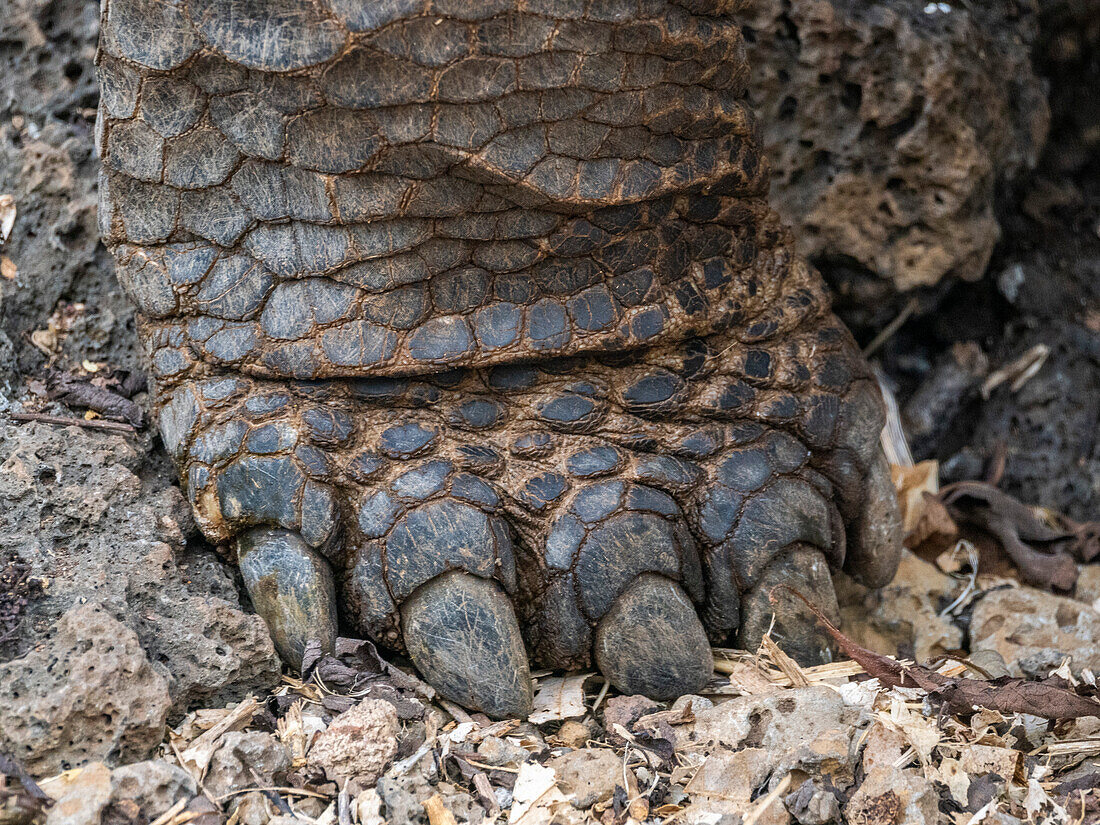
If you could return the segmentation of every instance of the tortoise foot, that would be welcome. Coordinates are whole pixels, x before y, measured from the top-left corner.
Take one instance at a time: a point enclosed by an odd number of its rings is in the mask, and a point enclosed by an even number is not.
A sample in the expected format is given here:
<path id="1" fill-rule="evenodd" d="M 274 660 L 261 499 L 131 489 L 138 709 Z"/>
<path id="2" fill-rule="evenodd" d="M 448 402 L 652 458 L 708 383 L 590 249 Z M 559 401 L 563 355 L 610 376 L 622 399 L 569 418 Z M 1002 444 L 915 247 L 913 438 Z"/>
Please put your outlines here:
<path id="1" fill-rule="evenodd" d="M 830 660 L 832 649 L 796 591 L 836 619 L 831 570 L 843 569 L 873 585 L 889 580 L 898 557 L 896 502 L 877 442 L 883 411 L 848 339 L 827 316 L 772 347 L 766 373 L 720 335 L 621 356 L 562 360 L 553 364 L 463 370 L 425 378 L 290 382 L 223 376 L 183 383 L 166 398 L 160 422 L 184 469 L 185 486 L 203 530 L 216 539 L 239 535 L 240 560 L 250 592 L 288 662 L 299 663 L 305 638 L 332 636 L 334 603 L 351 629 L 407 655 L 444 697 L 495 716 L 523 713 L 531 705 L 527 660 L 558 669 L 599 668 L 618 689 L 664 699 L 700 689 L 712 670 L 708 643 L 755 648 L 766 631 L 790 654 L 806 664 Z"/>

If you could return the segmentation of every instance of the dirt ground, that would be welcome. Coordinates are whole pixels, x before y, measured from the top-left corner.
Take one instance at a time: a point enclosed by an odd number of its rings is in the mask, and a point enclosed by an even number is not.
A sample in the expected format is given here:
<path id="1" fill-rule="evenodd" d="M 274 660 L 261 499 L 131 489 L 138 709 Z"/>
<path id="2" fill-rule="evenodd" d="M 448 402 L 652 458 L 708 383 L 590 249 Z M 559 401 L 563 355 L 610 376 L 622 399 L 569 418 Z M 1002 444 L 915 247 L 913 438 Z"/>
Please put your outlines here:
<path id="1" fill-rule="evenodd" d="M 814 237 L 806 251 L 837 290 L 838 308 L 881 370 L 912 453 L 893 456 L 910 546 L 894 584 L 874 593 L 842 580 L 842 661 L 804 670 L 768 641 L 760 651 L 716 651 L 717 673 L 705 692 L 667 705 L 616 695 L 594 674 L 539 674 L 535 717 L 494 723 L 440 700 L 405 667 L 380 658 L 369 643 L 344 639 L 336 656 L 314 659 L 304 678 L 283 673 L 263 624 L 242 600 L 237 575 L 196 532 L 158 437 L 150 429 L 133 317 L 97 237 L 93 137 L 97 95 L 93 66 L 99 4 L 91 0 L 14 0 L 0 22 L 0 459 L 0 825 L 242 825 L 448 823 L 934 823 L 1100 822 L 1100 563 L 1100 354 L 1100 9 L 1094 0 L 981 2 L 973 13 L 944 4 L 760 2 L 754 18 L 761 109 L 791 119 L 767 133 L 777 159 L 776 200 L 789 204 L 836 197 L 831 175 L 862 175 L 868 157 L 888 156 L 907 171 L 860 178 L 863 193 L 934 186 L 905 142 L 920 132 L 925 152 L 962 152 L 953 136 L 973 136 L 953 211 L 937 224 L 924 204 L 890 215 L 887 249 L 920 225 L 940 262 L 933 276 L 887 263 L 863 237 L 849 248 L 814 223 L 813 210 L 787 215 Z M 911 101 L 894 128 L 870 129 L 872 91 L 882 86 Z M 967 94 L 935 96 L 903 74 L 922 60 Z M 822 70 L 837 34 L 867 47 L 841 69 Z M 852 112 L 855 80 L 862 84 L 859 129 L 829 128 Z M 853 142 L 851 151 L 804 146 L 812 128 L 814 141 Z"/>

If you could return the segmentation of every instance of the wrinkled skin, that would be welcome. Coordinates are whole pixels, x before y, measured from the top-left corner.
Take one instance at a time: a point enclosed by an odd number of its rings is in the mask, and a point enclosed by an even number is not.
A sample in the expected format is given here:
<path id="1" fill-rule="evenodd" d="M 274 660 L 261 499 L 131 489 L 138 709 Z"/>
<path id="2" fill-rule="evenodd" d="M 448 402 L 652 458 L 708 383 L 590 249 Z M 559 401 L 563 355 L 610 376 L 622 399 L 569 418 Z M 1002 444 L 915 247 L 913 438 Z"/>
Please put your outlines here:
<path id="1" fill-rule="evenodd" d="M 106 0 L 101 50 L 102 234 L 118 259 L 120 280 L 137 305 L 157 385 L 160 428 L 205 535 L 234 545 L 247 587 L 286 659 L 296 665 L 308 638 L 331 644 L 338 620 L 409 657 L 442 695 L 495 716 L 526 714 L 531 702 L 528 659 L 555 669 L 597 666 L 619 689 L 665 698 L 701 688 L 711 673 L 710 642 L 756 645 L 775 615 L 774 638 L 803 661 L 825 661 L 832 653 L 804 607 L 776 585 L 789 584 L 836 618 L 830 570 L 843 569 L 873 587 L 891 579 L 899 554 L 896 505 L 877 439 L 883 413 L 874 383 L 848 332 L 831 314 L 818 277 L 798 256 L 765 200 L 767 177 L 743 95 L 748 71 L 729 1 L 583 0 L 327 0 Z"/>

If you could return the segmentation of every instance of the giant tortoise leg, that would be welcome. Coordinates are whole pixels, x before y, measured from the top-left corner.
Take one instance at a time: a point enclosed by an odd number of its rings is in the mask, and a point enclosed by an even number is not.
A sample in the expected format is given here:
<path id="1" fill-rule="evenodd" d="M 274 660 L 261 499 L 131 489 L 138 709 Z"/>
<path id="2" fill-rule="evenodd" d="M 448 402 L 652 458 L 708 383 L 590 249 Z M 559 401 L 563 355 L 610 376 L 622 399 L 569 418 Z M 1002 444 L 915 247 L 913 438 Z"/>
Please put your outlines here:
<path id="1" fill-rule="evenodd" d="M 844 569 L 872 587 L 886 583 L 898 564 L 898 512 L 877 440 L 883 416 L 872 378 L 850 336 L 831 314 L 823 286 L 766 203 L 768 172 L 756 144 L 740 30 L 726 0 L 655 0 L 646 3 L 414 0 L 324 3 L 301 0 L 103 0 L 97 150 L 102 160 L 100 223 L 121 283 L 136 305 L 153 376 L 160 429 L 202 532 L 213 542 L 235 542 L 246 585 L 285 659 L 298 666 L 308 638 L 332 644 L 338 609 L 348 625 L 410 658 L 442 695 L 494 715 L 523 714 L 531 705 L 528 658 L 552 668 L 600 668 L 618 688 L 664 698 L 701 687 L 711 672 L 709 644 L 755 644 L 768 627 L 794 656 L 814 662 L 832 655 L 800 602 L 771 597 L 786 583 L 833 616 L 832 570 Z"/>

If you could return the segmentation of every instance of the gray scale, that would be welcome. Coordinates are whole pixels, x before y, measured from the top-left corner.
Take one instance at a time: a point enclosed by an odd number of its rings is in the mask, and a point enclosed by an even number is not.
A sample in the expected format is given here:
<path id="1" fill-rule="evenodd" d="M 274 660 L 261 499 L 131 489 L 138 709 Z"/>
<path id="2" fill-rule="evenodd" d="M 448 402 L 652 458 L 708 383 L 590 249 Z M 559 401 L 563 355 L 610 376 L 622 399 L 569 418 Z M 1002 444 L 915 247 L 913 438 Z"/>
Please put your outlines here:
<path id="1" fill-rule="evenodd" d="M 210 120 L 244 155 L 271 160 L 277 160 L 283 157 L 286 134 L 286 124 L 284 116 L 250 92 L 238 92 L 212 98 L 209 103 Z"/>
<path id="2" fill-rule="evenodd" d="M 264 0 L 259 4 L 245 0 L 189 0 L 190 13 L 203 40 L 227 58 L 250 68 L 280 72 L 303 68 L 323 62 L 338 53 L 345 43 L 346 35 L 336 19 L 324 11 L 321 4 L 305 4 L 288 0 Z"/>
<path id="3" fill-rule="evenodd" d="M 253 223 L 253 217 L 232 192 L 223 187 L 214 187 L 207 189 L 181 192 L 180 218 L 182 227 L 203 238 L 224 247 L 232 247 Z"/>
<path id="4" fill-rule="evenodd" d="M 192 298 L 195 307 L 202 312 L 216 317 L 235 320 L 248 318 L 256 313 L 274 285 L 274 276 L 245 254 L 218 258 Z"/>
<path id="5" fill-rule="evenodd" d="M 110 167 L 135 179 L 150 182 L 160 182 L 164 157 L 164 139 L 145 123 L 135 119 L 111 124 L 107 134 L 105 163 Z M 127 199 L 122 197 L 121 202 L 125 203 Z"/>
<path id="6" fill-rule="evenodd" d="M 141 86 L 141 118 L 162 136 L 167 138 L 175 137 L 182 134 L 195 125 L 202 114 L 205 102 L 201 90 L 187 81 L 172 77 L 153 76 L 145 79 Z"/>
<path id="7" fill-rule="evenodd" d="M 238 151 L 219 131 L 210 127 L 200 127 L 168 141 L 164 150 L 164 181 L 170 185 L 184 189 L 199 189 L 219 184 L 225 181 L 240 159 Z"/>

